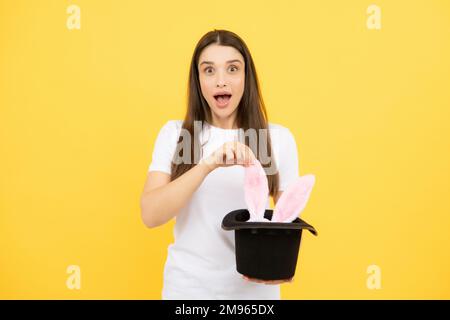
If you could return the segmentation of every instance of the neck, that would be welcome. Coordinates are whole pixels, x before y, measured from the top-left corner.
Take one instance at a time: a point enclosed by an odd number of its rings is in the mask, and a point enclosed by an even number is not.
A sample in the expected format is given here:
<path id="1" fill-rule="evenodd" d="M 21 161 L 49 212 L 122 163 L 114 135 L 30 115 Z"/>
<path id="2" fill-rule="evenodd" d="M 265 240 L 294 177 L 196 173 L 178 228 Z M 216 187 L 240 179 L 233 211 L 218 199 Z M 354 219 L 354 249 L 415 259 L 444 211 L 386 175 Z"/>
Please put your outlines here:
<path id="1" fill-rule="evenodd" d="M 212 118 L 213 118 L 211 124 L 216 127 L 218 127 L 224 129 L 238 129 L 236 122 L 236 116 L 231 116 L 227 118 L 217 118 L 213 113 Z"/>

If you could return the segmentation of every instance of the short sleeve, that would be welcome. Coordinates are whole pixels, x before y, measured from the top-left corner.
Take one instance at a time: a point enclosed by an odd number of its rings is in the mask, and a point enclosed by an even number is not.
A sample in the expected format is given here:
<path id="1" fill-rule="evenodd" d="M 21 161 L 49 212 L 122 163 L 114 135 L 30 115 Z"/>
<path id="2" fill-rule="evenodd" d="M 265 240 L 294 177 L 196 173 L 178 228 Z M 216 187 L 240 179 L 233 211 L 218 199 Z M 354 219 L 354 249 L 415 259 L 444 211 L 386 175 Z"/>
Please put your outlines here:
<path id="1" fill-rule="evenodd" d="M 280 145 L 280 154 L 278 167 L 279 177 L 279 191 L 284 191 L 295 179 L 299 177 L 299 166 L 297 145 L 294 136 L 288 128 L 283 128 L 281 136 Z"/>
<path id="2" fill-rule="evenodd" d="M 164 125 L 162 127 L 159 132 L 155 141 L 153 150 L 151 163 L 148 168 L 148 171 L 161 171 L 166 173 L 171 174 L 171 165 L 176 146 L 177 140 L 177 131 L 176 124 L 174 120 L 170 120 Z"/>

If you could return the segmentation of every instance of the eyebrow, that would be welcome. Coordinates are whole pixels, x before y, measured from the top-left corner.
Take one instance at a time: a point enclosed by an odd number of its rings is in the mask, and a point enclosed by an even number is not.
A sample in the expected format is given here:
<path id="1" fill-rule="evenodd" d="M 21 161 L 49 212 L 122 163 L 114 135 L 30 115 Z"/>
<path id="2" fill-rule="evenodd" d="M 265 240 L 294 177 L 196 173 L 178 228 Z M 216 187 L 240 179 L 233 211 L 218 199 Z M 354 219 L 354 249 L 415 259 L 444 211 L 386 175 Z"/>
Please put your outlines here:
<path id="1" fill-rule="evenodd" d="M 242 64 L 242 61 L 238 59 L 233 59 L 235 60 L 230 60 L 225 63 L 229 63 L 238 62 Z M 213 62 L 209 61 L 204 61 L 200 63 L 199 66 L 201 66 L 203 64 L 214 64 Z"/>

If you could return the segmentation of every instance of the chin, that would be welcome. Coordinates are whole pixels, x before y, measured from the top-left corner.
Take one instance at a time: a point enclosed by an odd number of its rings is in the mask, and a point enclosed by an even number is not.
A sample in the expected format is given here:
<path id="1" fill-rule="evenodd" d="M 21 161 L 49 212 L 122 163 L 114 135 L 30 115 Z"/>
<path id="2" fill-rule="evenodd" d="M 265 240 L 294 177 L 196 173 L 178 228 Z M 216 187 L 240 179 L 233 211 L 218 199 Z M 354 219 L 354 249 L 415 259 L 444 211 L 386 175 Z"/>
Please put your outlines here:
<path id="1" fill-rule="evenodd" d="M 218 109 L 220 110 L 216 110 L 216 114 L 220 115 L 222 117 L 226 118 L 232 114 L 233 114 L 234 110 L 230 111 L 231 110 L 224 110 Z"/>

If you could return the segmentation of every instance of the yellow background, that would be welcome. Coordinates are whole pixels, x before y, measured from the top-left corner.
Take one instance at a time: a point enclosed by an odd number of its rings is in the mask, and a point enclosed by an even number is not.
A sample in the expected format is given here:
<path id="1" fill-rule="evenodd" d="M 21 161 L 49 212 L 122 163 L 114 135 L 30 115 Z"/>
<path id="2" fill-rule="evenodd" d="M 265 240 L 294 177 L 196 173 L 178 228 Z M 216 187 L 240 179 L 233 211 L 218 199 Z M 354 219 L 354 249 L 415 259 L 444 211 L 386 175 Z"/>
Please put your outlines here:
<path id="1" fill-rule="evenodd" d="M 188 68 L 195 44 L 203 34 L 215 28 L 229 29 L 244 38 L 254 58 L 271 122 L 282 124 L 293 131 L 299 149 L 300 174 L 315 173 L 317 182 L 302 217 L 318 229 L 319 237 L 304 233 L 294 284 L 282 284 L 282 299 L 336 299 L 450 298 L 450 206 L 449 202 L 450 172 L 450 2 L 446 1 L 187 1 L 36 1 L 0 0 L 0 298 L 113 299 L 160 299 L 167 246 L 172 242 L 173 221 L 156 229 L 147 229 L 140 219 L 139 200 L 157 133 L 166 120 L 184 118 Z M 382 8 L 381 30 L 368 30 L 366 9 L 372 2 Z M 81 8 L 81 30 L 69 30 L 66 26 L 68 5 L 75 4 Z M 381 268 L 381 290 L 367 289 L 367 266 L 374 264 Z M 69 290 L 66 286 L 68 265 L 81 267 L 81 290 Z"/>

